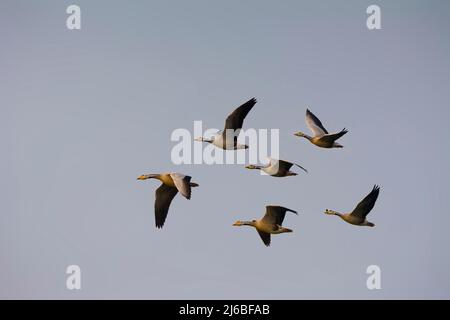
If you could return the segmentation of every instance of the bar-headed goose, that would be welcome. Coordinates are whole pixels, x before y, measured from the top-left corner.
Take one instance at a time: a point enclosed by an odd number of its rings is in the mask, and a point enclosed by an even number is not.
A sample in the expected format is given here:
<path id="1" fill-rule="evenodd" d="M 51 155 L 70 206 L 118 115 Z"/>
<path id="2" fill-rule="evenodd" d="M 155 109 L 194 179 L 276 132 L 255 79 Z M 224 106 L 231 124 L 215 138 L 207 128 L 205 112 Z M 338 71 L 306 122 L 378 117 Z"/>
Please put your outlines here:
<path id="1" fill-rule="evenodd" d="M 161 186 L 156 190 L 155 197 L 155 224 L 157 228 L 162 228 L 166 219 L 171 202 L 179 191 L 186 199 L 190 199 L 191 195 L 191 187 L 197 187 L 199 184 L 190 181 L 192 177 L 178 173 L 163 173 L 161 174 L 145 174 L 138 177 L 137 180 L 157 179 L 162 182 Z"/>
<path id="2" fill-rule="evenodd" d="M 270 246 L 271 240 L 271 234 L 277 234 L 281 233 L 292 232 L 292 230 L 287 228 L 282 227 L 282 223 L 284 219 L 285 215 L 287 211 L 297 214 L 297 212 L 287 208 L 280 206 L 274 206 L 270 205 L 266 207 L 266 212 L 263 218 L 259 220 L 245 221 L 241 221 L 239 220 L 234 223 L 233 226 L 251 226 L 255 228 L 266 246 Z"/>
<path id="3" fill-rule="evenodd" d="M 301 166 L 297 164 L 282 160 L 274 159 L 269 157 L 269 162 L 266 166 L 253 165 L 249 165 L 245 167 L 248 169 L 255 169 L 260 170 L 271 176 L 276 177 L 280 177 L 293 176 L 297 175 L 297 173 L 289 170 L 294 165 L 300 168 L 307 173 L 307 170 Z"/>
<path id="4" fill-rule="evenodd" d="M 211 143 L 215 146 L 223 149 L 228 150 L 247 149 L 249 146 L 240 144 L 237 141 L 238 136 L 243 125 L 244 120 L 247 115 L 256 103 L 257 101 L 254 97 L 240 106 L 230 114 L 227 118 L 225 122 L 225 126 L 224 130 L 220 131 L 214 136 L 210 138 L 199 137 L 194 139 L 196 141 Z"/>
<path id="5" fill-rule="evenodd" d="M 328 132 L 322 124 L 320 120 L 308 109 L 306 111 L 306 123 L 309 128 L 313 133 L 313 137 L 300 132 L 295 133 L 296 136 L 303 137 L 309 140 L 313 144 L 320 147 L 325 148 L 340 148 L 344 147 L 335 141 L 344 135 L 348 132 L 345 128 L 337 133 L 329 134 Z"/>
<path id="6" fill-rule="evenodd" d="M 375 185 L 372 190 L 356 207 L 352 212 L 343 214 L 332 210 L 326 209 L 325 212 L 326 214 L 339 216 L 343 220 L 351 224 L 361 226 L 365 226 L 374 227 L 375 224 L 366 220 L 366 217 L 373 208 L 378 197 L 380 189 L 379 186 Z"/>

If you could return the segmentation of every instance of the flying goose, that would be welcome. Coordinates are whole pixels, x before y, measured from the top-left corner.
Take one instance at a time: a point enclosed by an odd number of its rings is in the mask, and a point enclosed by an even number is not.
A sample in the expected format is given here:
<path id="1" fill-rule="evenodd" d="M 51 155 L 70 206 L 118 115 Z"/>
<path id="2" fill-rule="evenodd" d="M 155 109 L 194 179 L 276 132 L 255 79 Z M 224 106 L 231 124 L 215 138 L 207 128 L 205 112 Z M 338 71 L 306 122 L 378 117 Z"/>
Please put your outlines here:
<path id="1" fill-rule="evenodd" d="M 279 177 L 294 176 L 298 174 L 290 170 L 290 168 L 294 165 L 300 168 L 307 173 L 307 170 L 301 166 L 297 164 L 282 160 L 275 159 L 269 158 L 269 163 L 265 166 L 253 165 L 249 165 L 245 167 L 248 169 L 257 169 L 262 171 L 269 175 L 273 176 L 274 177 Z"/>
<path id="2" fill-rule="evenodd" d="M 157 228 L 162 228 L 166 219 L 171 202 L 179 191 L 185 198 L 189 200 L 191 196 L 191 187 L 198 187 L 198 184 L 190 181 L 192 177 L 178 173 L 163 173 L 161 174 L 145 174 L 138 177 L 137 180 L 157 179 L 161 181 L 162 183 L 155 193 L 155 224 Z"/>
<path id="3" fill-rule="evenodd" d="M 270 205 L 266 207 L 266 212 L 263 218 L 259 220 L 245 221 L 241 221 L 239 220 L 234 223 L 233 226 L 251 226 L 255 228 L 266 246 L 270 246 L 271 240 L 271 234 L 277 234 L 281 233 L 292 232 L 292 230 L 287 228 L 282 227 L 282 223 L 284 219 L 285 215 L 287 211 L 297 214 L 297 212 L 287 208 L 280 206 L 274 206 Z"/>
<path id="4" fill-rule="evenodd" d="M 374 206 L 379 194 L 380 189 L 379 186 L 375 185 L 372 190 L 356 207 L 352 212 L 343 214 L 337 212 L 332 210 L 326 209 L 324 214 L 334 215 L 339 216 L 343 220 L 351 224 L 361 226 L 365 226 L 374 227 L 375 224 L 366 220 L 366 216 L 367 216 Z"/>
<path id="5" fill-rule="evenodd" d="M 312 132 L 314 136 L 312 137 L 301 132 L 294 133 L 294 135 L 308 139 L 312 143 L 317 146 L 324 148 L 342 148 L 344 147 L 335 141 L 344 135 L 348 132 L 345 128 L 337 133 L 329 134 L 328 132 L 322 124 L 320 120 L 308 109 L 306 111 L 306 123 L 309 128 Z"/>
<path id="6" fill-rule="evenodd" d="M 194 139 L 196 141 L 211 143 L 215 146 L 223 149 L 228 150 L 246 149 L 249 147 L 246 145 L 238 144 L 237 139 L 243 124 L 245 118 L 249 112 L 257 102 L 256 98 L 252 98 L 240 106 L 230 114 L 227 118 L 225 122 L 225 126 L 224 130 L 218 132 L 217 134 L 210 138 L 199 137 Z"/>

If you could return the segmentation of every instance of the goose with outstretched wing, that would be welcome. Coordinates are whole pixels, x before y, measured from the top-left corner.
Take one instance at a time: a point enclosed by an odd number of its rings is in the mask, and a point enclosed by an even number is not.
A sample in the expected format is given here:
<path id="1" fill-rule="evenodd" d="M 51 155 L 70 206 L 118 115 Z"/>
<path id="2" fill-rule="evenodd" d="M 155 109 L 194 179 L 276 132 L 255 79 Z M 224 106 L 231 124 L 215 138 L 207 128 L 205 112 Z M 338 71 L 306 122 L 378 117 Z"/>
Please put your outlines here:
<path id="1" fill-rule="evenodd" d="M 155 198 L 155 203 L 154 207 L 155 211 L 155 224 L 157 228 L 162 228 L 165 222 L 171 202 L 178 192 L 188 200 L 191 198 L 191 188 L 199 185 L 191 181 L 191 177 L 189 176 L 178 173 L 163 173 L 161 174 L 145 174 L 138 177 L 137 180 L 157 179 L 161 181 L 162 183 L 156 191 Z"/>
<path id="2" fill-rule="evenodd" d="M 343 220 L 351 224 L 361 226 L 365 226 L 374 227 L 375 225 L 374 223 L 367 221 L 366 217 L 370 212 L 372 210 L 379 195 L 380 190 L 379 186 L 375 185 L 372 190 L 355 208 L 352 212 L 348 213 L 340 213 L 336 211 L 328 209 L 325 210 L 325 213 L 329 215 L 334 215 L 338 216 Z"/>
<path id="3" fill-rule="evenodd" d="M 295 163 L 290 162 L 283 160 L 268 158 L 270 162 L 266 165 L 247 165 L 246 168 L 249 169 L 253 169 L 260 170 L 269 175 L 275 177 L 297 176 L 297 172 L 290 171 L 291 167 L 294 166 L 298 167 L 307 173 L 307 170 L 303 167 Z"/>
<path id="4" fill-rule="evenodd" d="M 249 146 L 238 143 L 237 139 L 242 128 L 244 120 L 247 115 L 257 102 L 256 98 L 253 98 L 243 104 L 233 111 L 227 118 L 225 122 L 224 130 L 218 132 L 217 134 L 210 138 L 201 137 L 193 139 L 197 141 L 210 143 L 219 148 L 227 150 L 247 149 Z"/>
<path id="5" fill-rule="evenodd" d="M 266 212 L 263 218 L 259 220 L 243 221 L 239 220 L 234 223 L 233 226 L 249 226 L 254 227 L 260 236 L 263 242 L 266 246 L 270 246 L 271 240 L 271 234 L 278 234 L 283 233 L 292 232 L 292 230 L 281 226 L 282 225 L 286 212 L 291 212 L 297 214 L 297 212 L 293 210 L 280 206 L 268 205 L 270 206 L 266 206 Z"/>
<path id="6" fill-rule="evenodd" d="M 339 132 L 330 134 L 325 128 L 319 119 L 308 109 L 306 111 L 306 116 L 305 120 L 308 127 L 312 132 L 314 136 L 310 136 L 301 132 L 294 133 L 296 136 L 305 138 L 315 145 L 319 147 L 326 148 L 343 148 L 343 146 L 335 141 L 337 140 L 348 132 L 345 128 Z"/>

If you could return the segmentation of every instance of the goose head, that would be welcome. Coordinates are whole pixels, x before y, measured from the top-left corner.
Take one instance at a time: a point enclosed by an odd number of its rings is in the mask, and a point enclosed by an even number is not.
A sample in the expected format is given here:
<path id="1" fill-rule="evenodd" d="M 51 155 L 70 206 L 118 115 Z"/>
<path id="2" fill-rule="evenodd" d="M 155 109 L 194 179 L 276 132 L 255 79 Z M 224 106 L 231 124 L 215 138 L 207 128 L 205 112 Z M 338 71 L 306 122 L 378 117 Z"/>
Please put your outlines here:
<path id="1" fill-rule="evenodd" d="M 198 137 L 194 138 L 194 141 L 202 142 L 213 143 L 214 141 L 215 136 L 214 138 L 214 136 L 210 138 L 200 137 Z"/>
<path id="2" fill-rule="evenodd" d="M 334 215 L 342 217 L 342 214 L 336 211 L 328 209 L 327 209 L 323 212 L 326 214 L 330 215 Z"/>
<path id="3" fill-rule="evenodd" d="M 142 174 L 144 175 L 140 175 L 137 179 L 138 180 L 145 180 L 154 178 L 159 179 L 157 178 L 161 175 L 157 174 Z"/>
<path id="4" fill-rule="evenodd" d="M 296 136 L 301 137 L 306 137 L 306 135 L 302 132 L 297 132 L 293 134 Z"/>
<path id="5" fill-rule="evenodd" d="M 254 226 L 256 224 L 256 220 L 248 221 L 243 221 L 239 220 L 237 221 L 232 225 L 235 226 Z"/>

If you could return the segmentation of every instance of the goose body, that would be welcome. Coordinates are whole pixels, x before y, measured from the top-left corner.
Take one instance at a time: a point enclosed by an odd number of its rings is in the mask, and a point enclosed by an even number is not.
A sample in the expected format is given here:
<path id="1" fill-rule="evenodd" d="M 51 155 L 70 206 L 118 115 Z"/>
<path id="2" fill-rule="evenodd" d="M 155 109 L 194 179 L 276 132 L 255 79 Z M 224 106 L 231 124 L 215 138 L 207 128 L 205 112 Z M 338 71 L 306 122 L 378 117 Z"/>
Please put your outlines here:
<path id="1" fill-rule="evenodd" d="M 274 206 L 270 205 L 266 207 L 266 212 L 263 218 L 259 220 L 243 221 L 237 220 L 232 226 L 249 226 L 254 227 L 260 236 L 263 242 L 266 246 L 270 246 L 271 240 L 271 234 L 278 234 L 282 233 L 293 232 L 292 230 L 284 227 L 282 225 L 286 212 L 291 212 L 297 214 L 297 212 L 287 208 L 280 206 Z"/>
<path id="2" fill-rule="evenodd" d="M 197 139 L 197 141 L 201 141 L 199 139 L 204 142 L 208 142 L 219 148 L 226 150 L 234 150 L 247 149 L 247 146 L 239 143 L 233 139 L 233 131 L 229 131 L 230 137 L 232 137 L 228 140 L 222 130 L 220 132 L 213 136 L 209 139 L 201 138 Z"/>
<path id="3" fill-rule="evenodd" d="M 190 181 L 192 177 L 178 173 L 162 173 L 160 174 L 145 174 L 138 177 L 137 180 L 157 179 L 163 183 L 160 186 L 156 191 L 155 196 L 155 226 L 158 228 L 162 228 L 165 222 L 171 202 L 178 192 L 188 200 L 191 198 L 191 188 L 199 185 Z"/>
<path id="4" fill-rule="evenodd" d="M 269 162 L 266 166 L 250 165 L 246 166 L 247 169 L 255 169 L 260 170 L 271 176 L 276 177 L 280 177 L 293 176 L 297 175 L 297 173 L 289 170 L 294 165 L 300 168 L 307 173 L 307 170 L 300 165 L 283 160 L 274 159 L 269 157 Z"/>
<path id="5" fill-rule="evenodd" d="M 348 223 L 353 225 L 362 226 L 374 227 L 376 225 L 373 223 L 368 221 L 366 218 L 369 213 L 373 208 L 378 197 L 380 188 L 376 184 L 372 190 L 355 208 L 352 212 L 348 213 L 340 213 L 336 211 L 328 209 L 325 210 L 325 214 L 339 216 L 343 220 Z"/>
<path id="6" fill-rule="evenodd" d="M 238 143 L 237 139 L 242 128 L 244 120 L 247 115 L 257 102 L 256 98 L 253 98 L 243 104 L 236 109 L 228 116 L 226 120 L 224 129 L 212 137 L 210 138 L 201 137 L 193 139 L 197 141 L 210 143 L 219 148 L 226 150 L 230 150 L 247 149 L 248 146 Z"/>
<path id="7" fill-rule="evenodd" d="M 335 141 L 348 132 L 345 128 L 337 133 L 329 134 L 318 118 L 307 108 L 305 120 L 307 125 L 312 132 L 314 136 L 310 136 L 301 132 L 294 133 L 296 134 L 294 135 L 305 138 L 315 145 L 319 147 L 326 148 L 343 148 L 343 146 Z"/>

